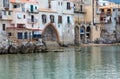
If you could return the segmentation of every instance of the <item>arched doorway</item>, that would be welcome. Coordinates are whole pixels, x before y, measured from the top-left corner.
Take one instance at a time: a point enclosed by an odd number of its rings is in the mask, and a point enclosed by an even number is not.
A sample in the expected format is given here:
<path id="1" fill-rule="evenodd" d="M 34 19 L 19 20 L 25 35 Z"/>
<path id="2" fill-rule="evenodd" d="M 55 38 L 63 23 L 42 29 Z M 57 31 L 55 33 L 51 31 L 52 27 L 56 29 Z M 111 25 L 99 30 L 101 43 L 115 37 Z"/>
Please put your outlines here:
<path id="1" fill-rule="evenodd" d="M 57 29 L 53 26 L 55 25 L 49 24 L 45 27 L 45 28 L 42 34 L 42 37 L 44 41 L 55 41 L 59 42 L 59 37 Z"/>
<path id="2" fill-rule="evenodd" d="M 89 25 L 86 29 L 86 34 L 87 40 L 90 40 L 91 36 L 91 29 Z"/>
<path id="3" fill-rule="evenodd" d="M 85 27 L 83 25 L 80 29 L 80 37 L 82 44 L 85 40 Z"/>
<path id="4" fill-rule="evenodd" d="M 78 44 L 79 42 L 79 27 L 77 26 L 75 26 L 75 44 Z"/>

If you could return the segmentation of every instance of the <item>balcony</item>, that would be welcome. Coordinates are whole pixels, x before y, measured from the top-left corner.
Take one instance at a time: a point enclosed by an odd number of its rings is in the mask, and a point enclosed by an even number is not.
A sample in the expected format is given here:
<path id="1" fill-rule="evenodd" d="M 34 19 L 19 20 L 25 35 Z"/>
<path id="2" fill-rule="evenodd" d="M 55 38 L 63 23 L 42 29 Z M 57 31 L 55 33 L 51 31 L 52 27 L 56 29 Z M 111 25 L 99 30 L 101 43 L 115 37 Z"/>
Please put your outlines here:
<path id="1" fill-rule="evenodd" d="M 33 13 L 38 14 L 39 12 L 39 10 L 38 9 L 34 10 L 31 10 L 27 9 L 28 14 L 29 13 Z"/>
<path id="2" fill-rule="evenodd" d="M 102 24 L 110 24 L 112 22 L 109 20 L 103 20 L 99 22 Z"/>
<path id="3" fill-rule="evenodd" d="M 86 13 L 84 9 L 74 9 L 74 13 L 78 13 L 85 14 Z"/>
<path id="4" fill-rule="evenodd" d="M 34 24 L 38 22 L 38 20 L 36 19 L 27 19 L 27 22 L 31 24 Z"/>
<path id="5" fill-rule="evenodd" d="M 12 16 L 8 15 L 0 15 L 0 20 L 6 20 L 11 21 L 12 20 Z"/>
<path id="6" fill-rule="evenodd" d="M 11 11 L 0 11 L 0 20 L 12 20 L 12 18 Z"/>

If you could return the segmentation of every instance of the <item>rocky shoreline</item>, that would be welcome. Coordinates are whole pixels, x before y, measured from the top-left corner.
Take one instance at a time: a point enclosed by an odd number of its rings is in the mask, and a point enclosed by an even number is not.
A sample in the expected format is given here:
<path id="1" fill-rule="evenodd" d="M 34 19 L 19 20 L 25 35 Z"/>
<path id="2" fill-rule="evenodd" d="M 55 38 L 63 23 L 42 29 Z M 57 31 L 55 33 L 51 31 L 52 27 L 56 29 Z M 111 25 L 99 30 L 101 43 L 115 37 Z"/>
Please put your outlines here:
<path id="1" fill-rule="evenodd" d="M 72 46 L 64 45 L 66 46 L 62 45 L 63 46 L 56 44 L 58 45 L 52 46 L 53 45 L 47 46 L 46 44 L 48 43 L 44 42 L 40 42 L 38 41 L 36 42 L 32 43 L 34 42 L 29 42 L 23 43 L 19 45 L 15 44 L 1 45 L 0 48 L 0 54 L 22 54 L 35 53 L 39 53 L 54 52 L 63 52 L 64 50 L 64 48 L 75 47 L 74 45 Z M 88 44 L 80 44 L 79 46 L 83 47 L 86 46 L 116 46 L 120 45 L 120 43 L 108 44 L 97 44 L 92 43 Z"/>
<path id="2" fill-rule="evenodd" d="M 0 54 L 19 54 L 17 53 L 21 54 L 34 53 L 39 52 L 43 52 L 47 51 L 47 48 L 43 43 L 39 42 L 33 42 L 35 43 L 31 42 L 25 42 L 27 43 L 22 43 L 18 45 L 19 44 L 11 44 L 1 45 L 0 48 Z"/>
<path id="3" fill-rule="evenodd" d="M 61 46 L 56 42 L 52 42 L 48 41 L 50 42 L 38 41 L 34 41 L 36 42 L 23 42 L 20 44 L 13 43 L 9 44 L 3 44 L 1 45 L 0 43 L 0 54 L 22 54 L 35 53 L 39 53 L 54 52 L 63 52 L 64 51 L 64 47 L 66 46 Z"/>

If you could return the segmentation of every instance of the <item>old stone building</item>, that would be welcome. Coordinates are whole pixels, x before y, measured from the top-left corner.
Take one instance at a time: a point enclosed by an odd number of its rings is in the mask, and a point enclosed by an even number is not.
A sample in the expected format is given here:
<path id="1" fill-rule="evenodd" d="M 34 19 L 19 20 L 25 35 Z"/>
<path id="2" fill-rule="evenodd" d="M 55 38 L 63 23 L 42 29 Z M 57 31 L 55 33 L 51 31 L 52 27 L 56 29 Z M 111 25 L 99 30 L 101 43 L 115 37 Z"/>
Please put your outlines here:
<path id="1" fill-rule="evenodd" d="M 48 0 L 42 1 L 44 0 L 2 0 L 0 7 L 0 17 L 1 15 L 0 21 L 0 25 L 2 26 L 0 29 L 1 34 L 0 35 L 0 40 L 2 43 L 5 39 L 5 42 L 11 41 L 9 42 L 18 43 L 25 42 L 33 40 L 37 38 L 41 38 L 42 37 L 44 41 L 56 41 L 57 43 L 66 44 L 74 44 L 74 20 L 73 22 L 74 8 L 73 4 L 71 1 L 57 0 L 58 1 L 53 0 L 53 1 Z"/>
<path id="2" fill-rule="evenodd" d="M 35 33 L 40 30 L 38 27 L 38 17 L 37 17 L 39 12 L 38 9 L 38 2 L 35 0 L 34 1 L 30 0 L 29 1 L 27 0 L 3 0 L 0 5 L 1 6 L 0 9 L 1 18 L 0 19 L 0 23 L 2 27 L 0 30 L 4 30 L 0 32 L 4 33 L 5 34 L 1 37 L 4 38 L 8 38 L 6 39 L 7 41 L 6 40 L 7 44 L 9 41 L 15 43 L 28 41 L 35 37 L 36 35 Z M 1 42 L 3 42 L 2 39 Z M 19 32 L 18 30 L 19 28 Z"/>
<path id="3" fill-rule="evenodd" d="M 76 25 L 75 26 L 75 42 L 78 43 L 83 43 L 92 42 L 98 39 L 99 37 L 100 39 L 100 30 L 99 21 L 99 17 L 98 2 L 95 0 L 90 0 L 86 1 L 80 0 L 75 1 L 77 0 L 73 0 L 74 4 L 74 16 L 75 20 L 74 20 Z"/>
<path id="4" fill-rule="evenodd" d="M 59 0 L 54 0 L 49 2 L 48 0 L 48 3 L 43 4 L 42 3 L 43 7 L 40 7 L 39 18 L 40 16 L 39 23 L 39 27 L 43 30 L 42 34 L 43 38 L 43 40 L 48 41 L 57 41 L 58 43 L 65 44 L 74 44 L 74 23 L 73 19 L 74 11 L 73 3 L 69 1 Z M 48 6 L 47 8 L 45 7 Z"/>
<path id="5" fill-rule="evenodd" d="M 109 5 L 110 6 L 105 6 L 99 7 L 99 8 L 101 12 L 100 16 L 101 30 L 101 37 L 105 39 L 112 40 L 116 40 L 116 34 L 117 32 L 117 37 L 119 40 L 119 29 L 120 31 L 119 26 L 120 17 L 119 14 L 120 12 L 118 7 Z"/>

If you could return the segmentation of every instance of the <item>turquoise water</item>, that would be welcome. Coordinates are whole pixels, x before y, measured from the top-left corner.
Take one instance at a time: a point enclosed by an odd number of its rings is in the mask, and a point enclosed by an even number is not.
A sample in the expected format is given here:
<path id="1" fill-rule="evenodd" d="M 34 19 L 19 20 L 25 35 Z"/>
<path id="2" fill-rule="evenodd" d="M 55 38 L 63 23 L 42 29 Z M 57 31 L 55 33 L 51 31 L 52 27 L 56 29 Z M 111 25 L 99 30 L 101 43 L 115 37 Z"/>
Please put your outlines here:
<path id="1" fill-rule="evenodd" d="M 116 47 L 86 47 L 82 48 L 81 47 L 82 51 L 79 51 L 79 48 L 66 48 L 64 52 L 53 52 L 45 53 L 29 54 L 25 54 L 19 55 L 21 54 L 15 55 L 0 55 L 0 79 L 120 79 L 120 47 L 118 46 L 114 46 Z"/>

